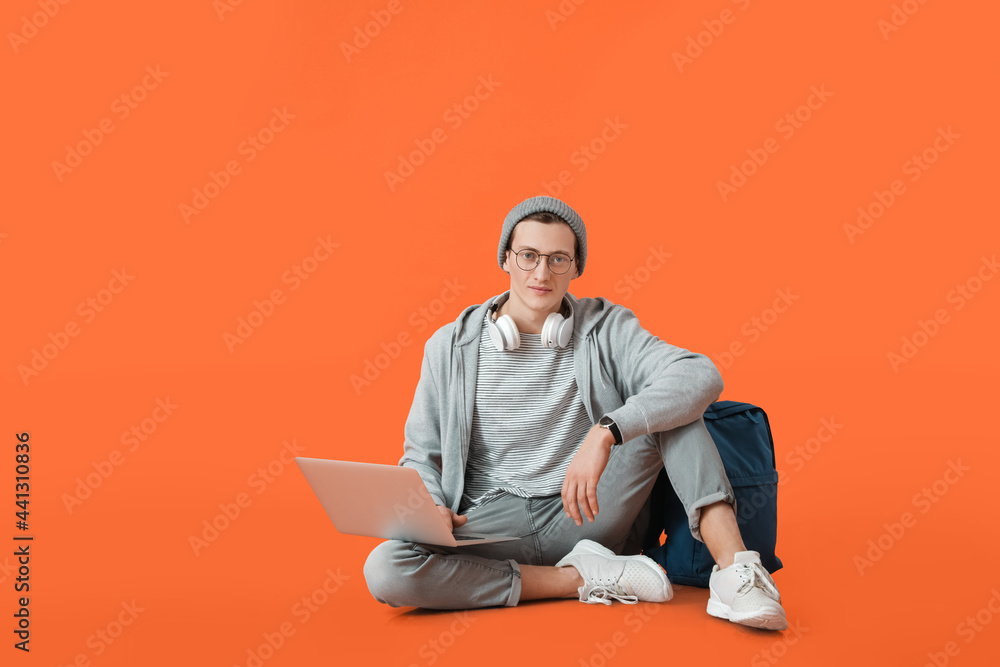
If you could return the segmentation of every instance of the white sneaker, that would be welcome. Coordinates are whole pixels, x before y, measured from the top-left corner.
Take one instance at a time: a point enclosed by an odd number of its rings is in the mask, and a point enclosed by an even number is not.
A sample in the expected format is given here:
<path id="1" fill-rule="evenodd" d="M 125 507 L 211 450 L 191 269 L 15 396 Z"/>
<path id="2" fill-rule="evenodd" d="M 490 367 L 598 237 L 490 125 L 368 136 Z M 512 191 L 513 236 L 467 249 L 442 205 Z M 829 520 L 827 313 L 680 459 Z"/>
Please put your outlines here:
<path id="1" fill-rule="evenodd" d="M 759 553 L 752 550 L 735 553 L 734 564 L 722 569 L 715 565 L 710 576 L 710 597 L 706 611 L 711 615 L 753 627 L 774 630 L 784 630 L 788 627 L 785 613 L 781 605 L 780 594 L 773 580 L 760 561 Z"/>
<path id="2" fill-rule="evenodd" d="M 579 589 L 580 601 L 591 604 L 599 603 L 610 605 L 613 599 L 628 604 L 636 604 L 639 600 L 651 602 L 667 602 L 673 597 L 672 587 L 663 569 L 653 560 L 643 555 L 619 556 L 609 549 L 591 540 L 583 539 L 574 546 L 573 550 L 557 563 L 557 567 L 574 566 L 585 582 Z"/>

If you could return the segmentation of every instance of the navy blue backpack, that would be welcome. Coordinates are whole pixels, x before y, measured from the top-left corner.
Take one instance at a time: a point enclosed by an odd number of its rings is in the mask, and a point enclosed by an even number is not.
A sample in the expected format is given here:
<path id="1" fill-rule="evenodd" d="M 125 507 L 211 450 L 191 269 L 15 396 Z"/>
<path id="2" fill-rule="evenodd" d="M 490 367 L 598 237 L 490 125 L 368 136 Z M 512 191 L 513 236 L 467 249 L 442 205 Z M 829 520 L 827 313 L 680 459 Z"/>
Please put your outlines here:
<path id="1" fill-rule="evenodd" d="M 731 401 L 719 401 L 710 405 L 704 415 L 706 426 L 716 444 L 737 501 L 737 522 L 747 549 L 759 552 L 763 566 L 772 573 L 783 566 L 775 553 L 777 518 L 777 476 L 773 441 L 767 416 L 763 409 L 751 404 Z M 707 587 L 714 561 L 706 546 L 691 535 L 686 512 L 673 490 L 665 471 L 661 471 L 650 497 L 649 525 L 643 540 L 643 553 L 658 562 L 666 571 L 671 583 Z M 659 542 L 661 531 L 667 535 L 663 546 Z"/>

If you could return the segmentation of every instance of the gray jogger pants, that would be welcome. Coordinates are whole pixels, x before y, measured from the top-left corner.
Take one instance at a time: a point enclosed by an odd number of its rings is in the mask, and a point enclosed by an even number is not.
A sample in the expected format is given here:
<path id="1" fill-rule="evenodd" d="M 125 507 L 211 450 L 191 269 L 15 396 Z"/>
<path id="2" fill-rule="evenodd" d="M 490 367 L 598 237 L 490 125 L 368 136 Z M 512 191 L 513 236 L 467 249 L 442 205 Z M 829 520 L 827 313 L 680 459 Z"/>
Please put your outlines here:
<path id="1" fill-rule="evenodd" d="M 671 484 L 686 509 L 692 534 L 700 540 L 700 509 L 721 500 L 736 505 L 720 456 L 702 419 L 672 430 L 645 435 L 614 448 L 597 487 L 599 512 L 592 523 L 584 517 L 580 527 L 564 514 L 561 495 L 527 499 L 512 495 L 503 495 L 467 512 L 468 522 L 454 531 L 516 536 L 519 540 L 461 547 L 443 547 L 389 539 L 372 550 L 363 568 L 369 590 L 376 599 L 393 607 L 412 606 L 433 609 L 464 609 L 494 606 L 515 606 L 521 597 L 520 564 L 554 565 L 581 539 L 591 539 L 620 554 L 627 545 L 635 520 L 646 501 L 661 469 L 666 468 Z"/>

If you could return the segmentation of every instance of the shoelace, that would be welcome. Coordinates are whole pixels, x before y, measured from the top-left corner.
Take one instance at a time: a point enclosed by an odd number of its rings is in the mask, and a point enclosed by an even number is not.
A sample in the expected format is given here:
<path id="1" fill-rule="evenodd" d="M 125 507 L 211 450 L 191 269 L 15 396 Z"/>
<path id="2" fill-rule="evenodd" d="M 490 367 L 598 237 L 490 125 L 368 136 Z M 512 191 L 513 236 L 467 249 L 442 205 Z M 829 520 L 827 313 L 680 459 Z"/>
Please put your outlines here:
<path id="1" fill-rule="evenodd" d="M 598 580 L 597 582 L 585 584 L 581 592 L 581 598 L 600 602 L 606 605 L 612 604 L 612 600 L 617 600 L 626 604 L 637 604 L 639 598 L 635 595 L 629 595 L 623 587 L 612 582 L 605 583 Z"/>
<path id="2" fill-rule="evenodd" d="M 742 594 L 750 592 L 755 586 L 760 588 L 771 597 L 780 602 L 780 594 L 779 592 L 762 566 L 756 563 L 746 564 L 739 568 L 739 571 L 742 581 L 737 593 Z"/>

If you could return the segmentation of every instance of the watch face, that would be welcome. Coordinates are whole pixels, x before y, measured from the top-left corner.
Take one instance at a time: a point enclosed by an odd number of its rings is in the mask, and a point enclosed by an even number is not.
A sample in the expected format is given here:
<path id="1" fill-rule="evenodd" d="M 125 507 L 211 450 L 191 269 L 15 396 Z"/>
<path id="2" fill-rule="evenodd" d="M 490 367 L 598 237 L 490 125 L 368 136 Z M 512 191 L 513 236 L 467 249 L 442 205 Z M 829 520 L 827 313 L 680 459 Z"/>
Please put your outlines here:
<path id="1" fill-rule="evenodd" d="M 603 426 L 608 427 L 614 423 L 613 419 L 607 416 L 603 416 L 599 421 L 599 425 Z"/>

